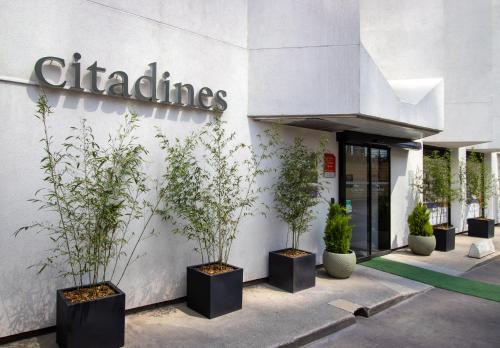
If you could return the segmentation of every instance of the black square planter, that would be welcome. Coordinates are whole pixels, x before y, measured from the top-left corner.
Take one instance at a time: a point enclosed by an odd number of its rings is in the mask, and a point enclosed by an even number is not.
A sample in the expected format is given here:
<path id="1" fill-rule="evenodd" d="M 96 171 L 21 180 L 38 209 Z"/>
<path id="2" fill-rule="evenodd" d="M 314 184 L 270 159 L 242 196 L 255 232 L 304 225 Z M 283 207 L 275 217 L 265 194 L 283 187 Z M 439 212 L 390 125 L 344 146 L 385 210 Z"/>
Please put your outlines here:
<path id="1" fill-rule="evenodd" d="M 436 245 L 435 250 L 442 251 L 449 251 L 455 249 L 455 227 L 435 227 L 433 230 L 436 241 Z"/>
<path id="2" fill-rule="evenodd" d="M 467 219 L 468 227 L 468 235 L 470 236 L 484 238 L 494 238 L 494 220 L 490 219 L 471 218 Z"/>
<path id="3" fill-rule="evenodd" d="M 279 253 L 287 249 L 269 252 L 269 283 L 274 286 L 292 293 L 315 286 L 316 268 L 316 255 L 313 253 L 298 257 L 288 257 Z"/>
<path id="4" fill-rule="evenodd" d="M 56 340 L 60 348 L 116 348 L 124 346 L 125 318 L 125 294 L 113 284 L 110 282 L 100 283 L 106 284 L 112 288 L 116 293 L 112 295 L 94 300 L 71 304 L 64 295 L 65 291 L 76 289 L 76 288 L 59 289 L 57 292 Z"/>
<path id="5" fill-rule="evenodd" d="M 187 306 L 210 319 L 238 310 L 242 308 L 243 270 L 243 269 L 229 265 L 227 266 L 234 267 L 233 271 L 212 275 L 200 271 L 198 268 L 203 265 L 192 266 L 187 267 Z"/>

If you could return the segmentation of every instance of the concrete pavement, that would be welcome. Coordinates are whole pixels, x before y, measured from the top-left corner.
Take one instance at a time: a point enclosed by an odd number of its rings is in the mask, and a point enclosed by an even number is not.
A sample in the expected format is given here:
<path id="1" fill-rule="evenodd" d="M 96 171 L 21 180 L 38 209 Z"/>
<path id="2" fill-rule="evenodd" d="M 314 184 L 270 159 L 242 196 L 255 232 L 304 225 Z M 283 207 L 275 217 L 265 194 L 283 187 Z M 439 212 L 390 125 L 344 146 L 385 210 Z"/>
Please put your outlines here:
<path id="1" fill-rule="evenodd" d="M 183 303 L 126 316 L 126 347 L 258 347 L 295 346 L 307 343 L 355 323 L 354 312 L 371 315 L 411 296 L 429 290 L 429 286 L 359 265 L 351 278 L 343 280 L 334 279 L 327 276 L 323 270 L 319 270 L 316 280 L 316 287 L 293 294 L 282 291 L 265 283 L 255 285 L 244 288 L 244 301 L 242 310 L 210 320 L 204 318 L 191 310 Z M 4 347 L 36 347 L 49 348 L 56 347 L 54 333 L 9 344 Z"/>
<path id="2" fill-rule="evenodd" d="M 371 318 L 357 318 L 356 325 L 307 345 L 308 348 L 351 347 L 443 347 L 466 348 L 479 347 L 483 348 L 500 346 L 500 303 L 477 298 L 439 289 L 434 289 L 401 303 Z M 494 283 L 500 283 L 500 258 L 467 272 L 463 277 Z"/>
<path id="3" fill-rule="evenodd" d="M 457 347 L 489 346 L 493 341 L 500 342 L 498 333 L 500 310 L 498 303 L 441 290 L 410 280 L 359 265 L 351 278 L 344 280 L 332 279 L 319 269 L 315 287 L 295 294 L 288 293 L 263 283 L 244 288 L 244 301 L 242 310 L 211 320 L 206 319 L 191 310 L 183 303 L 128 315 L 126 319 L 126 347 L 256 347 L 299 346 L 329 335 L 324 339 L 314 343 L 313 347 L 331 347 L 332 341 L 340 347 L 387 346 L 409 347 L 430 346 L 450 346 L 452 342 Z M 447 253 L 435 252 L 429 257 L 415 256 L 406 249 L 384 256 L 389 259 L 455 275 L 462 274 L 471 268 L 464 276 L 473 279 L 500 283 L 500 260 L 494 259 L 499 253 L 480 260 L 467 258 L 468 249 L 475 238 L 459 235 L 456 239 L 456 250 Z M 55 348 L 55 334 L 50 334 L 8 344 L 1 347 L 16 348 Z M 376 320 L 364 319 L 358 315 L 371 316 L 413 296 L 422 293 L 426 293 L 377 315 Z M 494 243 L 500 251 L 500 231 L 498 227 Z M 330 334 L 353 324 L 357 325 L 336 334 Z M 456 339 L 462 334 L 467 339 Z M 487 264 L 479 265 L 486 261 L 492 261 Z"/>
<path id="4" fill-rule="evenodd" d="M 430 256 L 420 256 L 414 254 L 407 248 L 396 251 L 382 257 L 395 261 L 406 263 L 411 265 L 428 269 L 435 271 L 457 276 L 460 275 L 474 267 L 500 255 L 500 227 L 495 227 L 495 237 L 492 239 L 496 249 L 496 252 L 481 259 L 470 258 L 467 256 L 472 243 L 476 241 L 483 240 L 482 238 L 470 237 L 466 235 L 456 235 L 455 242 L 455 249 L 447 252 L 434 251 Z"/>

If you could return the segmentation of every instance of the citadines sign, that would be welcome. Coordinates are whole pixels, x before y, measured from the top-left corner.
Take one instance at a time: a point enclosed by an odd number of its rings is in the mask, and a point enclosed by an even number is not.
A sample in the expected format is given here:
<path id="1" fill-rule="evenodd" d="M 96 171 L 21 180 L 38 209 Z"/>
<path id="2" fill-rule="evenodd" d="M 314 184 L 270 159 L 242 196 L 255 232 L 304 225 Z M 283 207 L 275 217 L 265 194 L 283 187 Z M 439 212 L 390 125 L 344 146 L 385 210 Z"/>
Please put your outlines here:
<path id="1" fill-rule="evenodd" d="M 99 88 L 98 81 L 99 74 L 106 72 L 106 68 L 98 66 L 96 61 L 85 69 L 90 72 L 90 85 L 86 89 L 92 93 L 129 98 L 176 106 L 198 108 L 208 110 L 217 108 L 223 111 L 227 109 L 227 101 L 224 99 L 227 95 L 226 91 L 220 90 L 214 92 L 208 87 L 203 87 L 199 89 L 195 96 L 195 89 L 191 84 L 179 82 L 174 84 L 171 88 L 170 74 L 168 71 L 164 71 L 159 81 L 157 77 L 157 63 L 155 62 L 148 64 L 150 68 L 150 74 L 139 77 L 134 83 L 132 89 L 133 95 L 129 91 L 129 78 L 126 72 L 122 71 L 114 71 L 107 77 L 110 82 L 106 90 Z M 42 85 L 57 88 L 67 88 L 67 81 L 49 82 L 44 74 L 44 65 L 56 63 L 61 69 L 65 67 L 65 60 L 58 57 L 49 56 L 40 58 L 36 61 L 34 70 L 37 78 Z M 71 65 L 73 76 L 73 85 L 67 89 L 77 91 L 85 91 L 81 82 L 81 68 L 80 64 L 81 54 L 74 53 Z M 147 81 L 148 83 L 148 93 L 144 93 L 140 85 Z M 157 94 L 157 88 L 158 82 L 161 82 L 163 92 L 161 96 Z"/>

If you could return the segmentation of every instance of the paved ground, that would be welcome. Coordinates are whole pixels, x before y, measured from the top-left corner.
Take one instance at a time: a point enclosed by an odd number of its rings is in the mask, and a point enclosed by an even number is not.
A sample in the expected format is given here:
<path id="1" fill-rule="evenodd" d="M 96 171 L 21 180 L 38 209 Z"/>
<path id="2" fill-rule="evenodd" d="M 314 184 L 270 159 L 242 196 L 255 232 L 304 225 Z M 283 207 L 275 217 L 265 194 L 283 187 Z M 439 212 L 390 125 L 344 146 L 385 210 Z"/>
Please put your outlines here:
<path id="1" fill-rule="evenodd" d="M 245 288 L 243 309 L 211 320 L 206 319 L 181 304 L 143 312 L 126 317 L 126 347 L 269 347 L 298 342 L 308 342 L 317 337 L 317 331 L 322 330 L 322 336 L 356 322 L 353 312 L 360 308 L 366 313 L 374 313 L 389 305 L 420 292 L 430 290 L 429 286 L 359 265 L 351 278 L 344 280 L 332 279 L 320 270 L 316 279 L 316 287 L 293 294 L 282 291 L 266 284 L 261 284 Z M 34 347 L 51 348 L 56 347 L 54 333 L 10 344 L 4 347 Z"/>
<path id="2" fill-rule="evenodd" d="M 496 227 L 496 232 L 493 241 L 497 252 L 481 259 L 476 259 L 467 257 L 471 244 L 475 241 L 483 240 L 482 238 L 470 237 L 466 235 L 457 235 L 455 241 L 455 250 L 446 252 L 435 251 L 429 256 L 421 256 L 413 254 L 409 249 L 403 249 L 384 256 L 384 258 L 409 264 L 419 267 L 425 268 L 452 275 L 460 275 L 467 271 L 476 265 L 500 255 L 500 227 Z"/>
<path id="3" fill-rule="evenodd" d="M 470 279 L 492 283 L 499 284 L 500 286 L 500 256 L 497 256 L 496 258 L 483 265 L 472 269 L 471 271 L 464 274 L 463 277 Z"/>
<path id="4" fill-rule="evenodd" d="M 451 347 L 457 348 L 488 347 L 500 347 L 500 303 L 481 299 L 439 289 L 432 289 L 370 318 L 357 318 L 356 324 L 335 334 L 310 344 L 307 348 L 346 347 Z M 476 268 L 465 274 L 467 278 L 500 284 L 500 258 L 490 263 Z"/>
<path id="5" fill-rule="evenodd" d="M 438 289 L 400 277 L 358 265 L 352 277 L 345 280 L 332 279 L 322 271 L 318 272 L 316 287 L 295 294 L 291 294 L 265 284 L 254 285 L 244 289 L 244 309 L 209 321 L 187 308 L 184 303 L 126 316 L 126 347 L 270 347 L 288 344 L 294 346 L 312 341 L 348 326 L 352 326 L 315 343 L 311 347 L 417 347 L 500 347 L 500 304 Z M 463 276 L 473 279 L 500 283 L 500 258 L 482 266 L 476 266 L 485 260 L 467 259 L 468 248 L 475 238 L 457 235 L 457 250 L 447 253 L 435 252 L 429 257 L 415 256 L 403 250 L 385 257 L 452 274 L 462 274 L 470 268 L 475 267 Z M 50 334 L 1 346 L 4 348 L 55 348 L 55 334 Z M 497 227 L 496 247 L 500 250 L 500 231 Z M 386 310 L 386 308 L 417 294 L 414 298 Z M 371 315 L 368 319 L 352 315 L 356 312 Z M 382 313 L 371 316 L 385 309 Z"/>

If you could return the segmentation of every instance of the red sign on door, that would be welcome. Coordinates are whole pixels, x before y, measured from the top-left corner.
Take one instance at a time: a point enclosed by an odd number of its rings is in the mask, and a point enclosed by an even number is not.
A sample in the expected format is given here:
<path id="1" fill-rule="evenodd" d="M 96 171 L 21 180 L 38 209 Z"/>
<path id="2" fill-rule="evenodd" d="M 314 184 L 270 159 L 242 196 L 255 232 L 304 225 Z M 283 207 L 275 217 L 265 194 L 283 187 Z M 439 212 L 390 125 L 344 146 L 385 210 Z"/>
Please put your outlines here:
<path id="1" fill-rule="evenodd" d="M 329 178 L 334 178 L 336 174 L 336 158 L 334 154 L 328 153 L 324 153 L 324 177 Z"/>

